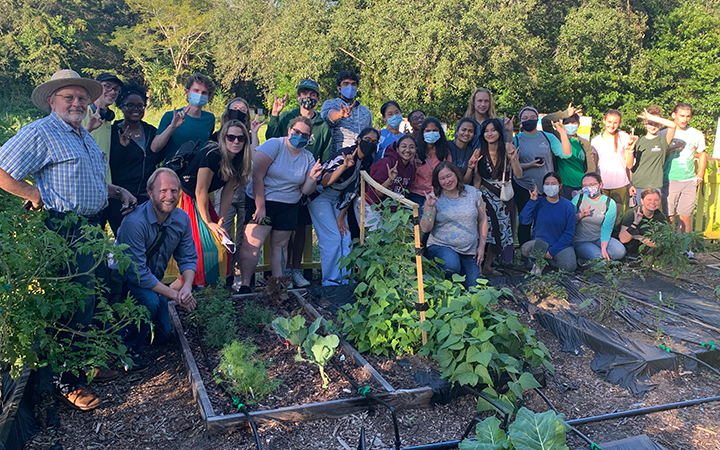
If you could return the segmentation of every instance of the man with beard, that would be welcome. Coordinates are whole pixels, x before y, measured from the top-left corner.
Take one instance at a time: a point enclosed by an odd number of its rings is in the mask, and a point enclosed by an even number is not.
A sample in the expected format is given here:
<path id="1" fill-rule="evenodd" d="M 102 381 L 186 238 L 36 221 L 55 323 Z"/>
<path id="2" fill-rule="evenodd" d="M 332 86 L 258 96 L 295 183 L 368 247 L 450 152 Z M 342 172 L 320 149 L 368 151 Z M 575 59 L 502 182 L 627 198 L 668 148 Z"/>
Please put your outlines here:
<path id="1" fill-rule="evenodd" d="M 168 300 L 174 300 L 189 311 L 194 310 L 196 303 L 191 291 L 198 260 L 189 217 L 183 210 L 177 208 L 181 187 L 179 178 L 173 170 L 166 168 L 159 168 L 149 178 L 147 184 L 148 201 L 144 203 L 124 219 L 118 231 L 116 244 L 126 244 L 130 247 L 126 251 L 134 263 L 124 274 L 124 290 L 134 297 L 138 304 L 146 307 L 150 314 L 150 319 L 154 324 L 154 343 L 165 343 L 171 338 L 171 328 L 168 310 Z M 146 322 L 139 329 L 131 326 L 124 331 L 124 341 L 132 355 L 134 366 L 125 368 L 129 372 L 141 372 L 147 370 L 147 365 L 140 356 L 141 346 L 149 336 L 150 327 Z M 182 287 L 178 289 L 163 284 L 161 280 L 171 257 L 177 262 L 183 281 Z"/>
<path id="2" fill-rule="evenodd" d="M 107 205 L 109 196 L 120 200 L 126 213 L 132 211 L 137 199 L 125 189 L 106 182 L 107 163 L 98 145 L 81 124 L 87 113 L 87 107 L 103 93 L 103 87 L 97 81 L 81 77 L 77 72 L 65 69 L 54 73 L 50 80 L 36 87 L 31 96 L 34 105 L 51 114 L 23 127 L 0 148 L 0 188 L 27 201 L 32 208 L 37 210 L 44 206 L 48 211 L 47 227 L 63 236 L 69 242 L 84 239 L 81 227 L 84 223 L 98 224 L 103 210 Z M 85 411 L 97 408 L 101 402 L 84 384 L 83 379 L 67 372 L 60 375 L 58 382 L 61 396 L 74 407 Z M 60 275 L 87 274 L 73 277 L 75 281 L 94 293 L 95 278 L 102 280 L 107 279 L 107 264 L 97 264 L 96 255 L 77 253 L 74 266 Z M 72 330 L 81 330 L 90 324 L 94 315 L 96 297 L 92 294 L 85 297 L 85 306 L 77 310 L 67 324 Z M 96 369 L 94 380 L 105 381 L 118 377 L 118 372 Z M 60 224 L 68 214 L 83 218 L 70 224 Z M 24 180 L 32 175 L 35 185 Z M 87 275 L 96 266 L 94 277 Z"/>

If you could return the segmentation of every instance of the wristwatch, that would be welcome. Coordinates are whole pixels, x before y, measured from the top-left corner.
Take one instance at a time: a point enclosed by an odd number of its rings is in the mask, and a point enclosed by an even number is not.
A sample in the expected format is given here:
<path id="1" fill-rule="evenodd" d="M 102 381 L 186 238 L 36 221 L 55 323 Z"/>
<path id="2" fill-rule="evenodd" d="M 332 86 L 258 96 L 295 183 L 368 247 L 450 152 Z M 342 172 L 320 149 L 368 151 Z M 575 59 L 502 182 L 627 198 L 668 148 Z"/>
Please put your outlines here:
<path id="1" fill-rule="evenodd" d="M 120 195 L 121 191 L 122 188 L 118 186 L 115 191 L 114 197 L 117 199 L 120 199 Z"/>

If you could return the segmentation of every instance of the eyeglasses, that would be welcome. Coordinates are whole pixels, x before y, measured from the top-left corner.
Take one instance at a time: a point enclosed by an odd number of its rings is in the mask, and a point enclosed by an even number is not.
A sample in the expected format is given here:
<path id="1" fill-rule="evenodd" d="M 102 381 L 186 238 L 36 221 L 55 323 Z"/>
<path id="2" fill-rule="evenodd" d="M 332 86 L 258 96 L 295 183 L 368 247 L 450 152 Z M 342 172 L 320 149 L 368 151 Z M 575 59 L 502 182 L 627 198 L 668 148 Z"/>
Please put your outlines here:
<path id="1" fill-rule="evenodd" d="M 306 139 L 310 139 L 311 135 L 307 133 L 303 133 L 294 127 L 290 130 L 295 134 L 300 135 L 304 138 Z"/>
<path id="2" fill-rule="evenodd" d="M 599 187 L 599 184 L 598 183 L 595 183 L 591 184 L 585 184 L 581 187 Z"/>
<path id="3" fill-rule="evenodd" d="M 74 103 L 76 99 L 80 105 L 87 105 L 90 103 L 90 99 L 87 97 L 82 96 L 64 95 L 57 95 L 56 93 L 56 97 L 58 97 L 70 104 Z"/>
<path id="4" fill-rule="evenodd" d="M 233 142 L 237 141 L 236 140 L 243 143 L 247 141 L 245 140 L 247 139 L 245 135 L 237 135 L 227 134 L 225 137 L 228 141 Z"/>
<path id="5" fill-rule="evenodd" d="M 131 110 L 135 109 L 136 110 L 141 110 L 145 109 L 146 106 L 143 104 L 137 103 L 127 103 L 122 106 L 126 109 Z"/>
<path id="6" fill-rule="evenodd" d="M 102 83 L 101 84 L 105 91 L 112 91 L 116 93 L 119 93 L 121 88 L 118 86 L 113 86 L 108 84 Z"/>
<path id="7" fill-rule="evenodd" d="M 378 145 L 379 141 L 370 139 L 363 138 L 362 140 L 370 143 L 374 145 Z"/>

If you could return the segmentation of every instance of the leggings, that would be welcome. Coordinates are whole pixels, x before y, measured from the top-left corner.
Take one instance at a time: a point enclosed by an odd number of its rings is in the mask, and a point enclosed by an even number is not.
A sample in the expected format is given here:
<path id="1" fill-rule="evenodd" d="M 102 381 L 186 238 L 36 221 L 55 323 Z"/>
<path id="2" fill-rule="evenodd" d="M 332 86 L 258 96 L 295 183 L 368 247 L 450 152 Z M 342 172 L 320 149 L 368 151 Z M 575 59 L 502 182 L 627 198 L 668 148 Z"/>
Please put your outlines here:
<path id="1" fill-rule="evenodd" d="M 530 194 L 528 190 L 518 185 L 514 179 L 513 179 L 512 183 L 514 191 L 514 198 L 517 210 L 518 217 L 530 198 Z M 518 224 L 517 233 L 518 241 L 521 246 L 525 243 L 531 240 L 532 234 L 532 230 L 531 225 Z"/>

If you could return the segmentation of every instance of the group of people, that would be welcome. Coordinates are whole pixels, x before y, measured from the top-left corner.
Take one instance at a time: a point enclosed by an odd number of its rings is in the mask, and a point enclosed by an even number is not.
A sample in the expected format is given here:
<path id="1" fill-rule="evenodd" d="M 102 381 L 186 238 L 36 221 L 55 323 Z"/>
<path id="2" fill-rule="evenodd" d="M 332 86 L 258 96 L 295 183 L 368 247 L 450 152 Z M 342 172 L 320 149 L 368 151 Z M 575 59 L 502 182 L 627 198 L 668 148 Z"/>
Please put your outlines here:
<path id="1" fill-rule="evenodd" d="M 80 225 L 59 226 L 68 214 L 83 216 L 88 223 L 111 227 L 118 244 L 126 244 L 134 266 L 122 275 L 122 290 L 150 311 L 156 343 L 171 337 L 167 301 L 171 300 L 191 311 L 196 307 L 192 286 L 214 285 L 241 277 L 240 293 L 249 293 L 263 243 L 269 238 L 271 275 L 280 277 L 289 271 L 296 287 L 309 285 L 299 270 L 308 227 L 312 223 L 319 243 L 323 285 L 338 285 L 346 278 L 339 261 L 350 252 L 352 239 L 363 225 L 371 229 L 381 226 L 380 206 L 387 191 L 367 186 L 364 200 L 360 198 L 360 171 L 366 171 L 378 184 L 419 204 L 427 257 L 435 258 L 448 274 L 463 274 L 468 287 L 481 276 L 499 276 L 494 264 L 512 263 L 516 237 L 527 264 L 544 255 L 555 266 L 571 271 L 580 263 L 621 258 L 653 243 L 644 236 L 652 222 L 679 219 L 680 231 L 689 231 L 696 186 L 703 180 L 706 162 L 704 135 L 688 125 L 693 107 L 680 102 L 667 121 L 654 106 L 640 113 L 647 133 L 641 138 L 620 130 L 621 114 L 613 109 L 605 114 L 602 132 L 590 142 L 577 135 L 581 111 L 572 106 L 541 118 L 536 109 L 528 106 L 519 111 L 520 130 L 516 133 L 514 117 L 498 117 L 490 90 L 475 89 L 450 141 L 441 121 L 417 109 L 404 116 L 400 103 L 387 100 L 378 111 L 386 127 L 375 128 L 371 111 L 357 99 L 359 77 L 352 71 L 341 71 L 336 78 L 337 97 L 323 102 L 319 111 L 320 85 L 308 78 L 296 85 L 297 108 L 284 112 L 288 96 L 274 99 L 263 144 L 259 144 L 260 120 L 252 119 L 248 101 L 236 97 L 225 107 L 217 132 L 215 116 L 204 109 L 216 89 L 212 81 L 199 73 L 188 78 L 185 87 L 188 105 L 165 113 L 157 129 L 143 120 L 148 99 L 146 89 L 107 72 L 89 80 L 70 70 L 60 70 L 33 91 L 32 102 L 50 115 L 25 126 L 0 149 L 0 188 L 48 211 L 47 226 L 71 240 L 81 235 Z M 61 397 L 80 410 L 98 407 L 99 401 L 79 378 L 65 372 L 56 378 Z M 145 371 L 140 349 L 149 341 L 149 326 L 123 329 L 123 337 L 133 356 L 125 370 Z M 84 306 L 68 321 L 79 330 L 91 323 L 96 299 L 88 295 Z M 72 270 L 85 271 L 97 265 L 93 255 L 78 255 Z M 120 375 L 114 370 L 95 368 L 95 380 L 110 380 Z M 101 273 L 104 263 L 95 271 L 98 279 L 110 279 L 113 272 Z M 113 103 L 124 114 L 116 121 Z M 33 175 L 34 185 L 24 180 Z"/>

